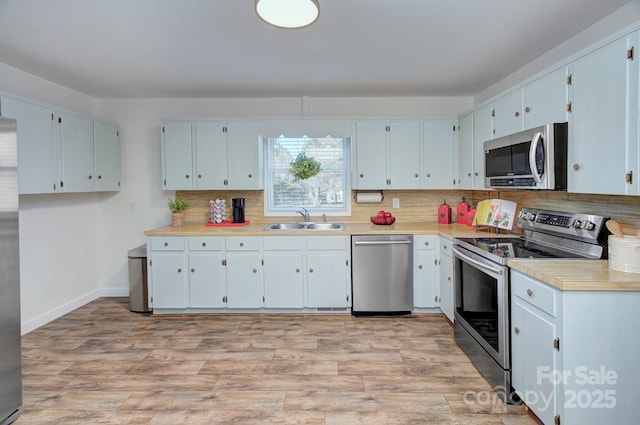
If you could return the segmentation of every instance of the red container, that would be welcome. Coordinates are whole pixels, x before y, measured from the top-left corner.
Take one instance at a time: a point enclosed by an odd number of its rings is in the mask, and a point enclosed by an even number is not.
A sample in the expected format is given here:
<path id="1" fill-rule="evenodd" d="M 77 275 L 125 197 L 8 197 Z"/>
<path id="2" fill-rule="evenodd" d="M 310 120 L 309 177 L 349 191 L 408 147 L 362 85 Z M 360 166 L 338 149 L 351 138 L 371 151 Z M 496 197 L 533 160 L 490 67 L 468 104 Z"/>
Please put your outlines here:
<path id="1" fill-rule="evenodd" d="M 451 208 L 447 203 L 446 205 L 446 200 L 444 200 L 443 204 L 440 205 L 438 209 L 438 223 L 441 224 L 451 224 Z"/>
<path id="2" fill-rule="evenodd" d="M 467 218 L 470 207 L 470 206 L 466 201 L 465 197 L 462 197 L 462 201 L 457 205 L 456 210 L 456 220 L 458 224 L 467 224 L 468 218 Z"/>
<path id="3" fill-rule="evenodd" d="M 476 208 L 474 207 L 472 207 L 469 211 L 467 215 L 467 225 L 469 226 L 473 226 L 473 222 L 476 212 Z"/>

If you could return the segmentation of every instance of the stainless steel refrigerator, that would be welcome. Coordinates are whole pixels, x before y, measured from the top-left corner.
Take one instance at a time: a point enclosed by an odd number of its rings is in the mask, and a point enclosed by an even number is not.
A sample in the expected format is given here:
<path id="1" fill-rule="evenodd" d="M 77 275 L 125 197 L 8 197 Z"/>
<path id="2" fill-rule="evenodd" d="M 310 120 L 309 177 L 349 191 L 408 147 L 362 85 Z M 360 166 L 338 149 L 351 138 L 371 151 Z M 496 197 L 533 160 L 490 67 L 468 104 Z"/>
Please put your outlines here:
<path id="1" fill-rule="evenodd" d="M 19 247 L 17 173 L 17 153 L 16 120 L 0 117 L 0 425 L 6 425 L 15 421 L 19 415 L 22 402 L 20 304 Z"/>

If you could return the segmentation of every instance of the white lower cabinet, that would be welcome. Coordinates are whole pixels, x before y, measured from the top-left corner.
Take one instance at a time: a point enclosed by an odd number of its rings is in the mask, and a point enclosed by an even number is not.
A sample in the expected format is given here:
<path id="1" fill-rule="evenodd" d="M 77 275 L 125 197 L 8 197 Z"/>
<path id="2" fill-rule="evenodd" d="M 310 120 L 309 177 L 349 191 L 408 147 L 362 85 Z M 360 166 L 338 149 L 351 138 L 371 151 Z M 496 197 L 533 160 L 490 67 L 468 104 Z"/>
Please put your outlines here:
<path id="1" fill-rule="evenodd" d="M 637 378 L 640 374 L 640 364 L 637 360 L 640 343 L 634 336 L 640 332 L 640 319 L 634 314 L 640 302 L 640 292 L 606 291 L 562 291 L 512 269 L 511 274 L 511 325 L 512 385 L 519 396 L 545 425 L 559 424 L 568 425 L 624 424 L 637 423 Z"/>
<path id="2" fill-rule="evenodd" d="M 261 243 L 261 237 L 250 236 L 248 237 L 227 237 L 225 247 L 227 252 L 226 257 L 227 292 L 227 308 L 262 308 L 264 291 Z"/>
<path id="3" fill-rule="evenodd" d="M 276 236 L 263 238 L 264 278 L 264 292 L 265 300 L 263 305 L 267 308 L 304 308 L 304 284 L 303 237 L 295 236 Z"/>
<path id="4" fill-rule="evenodd" d="M 312 308 L 345 308 L 351 306 L 350 267 L 350 236 L 317 236 L 306 238 L 306 254 L 307 302 L 306 306 Z"/>
<path id="5" fill-rule="evenodd" d="M 148 247 L 150 248 L 151 256 L 149 275 L 152 280 L 152 304 L 154 308 L 163 309 L 183 309 L 188 307 L 188 282 L 187 263 L 184 251 L 184 238 L 180 237 L 159 237 L 157 238 L 151 238 Z"/>
<path id="6" fill-rule="evenodd" d="M 434 308 L 439 306 L 438 297 L 438 269 L 437 265 L 438 261 L 438 236 L 432 235 L 414 235 L 414 307 L 419 308 Z"/>
<path id="7" fill-rule="evenodd" d="M 439 300 L 440 308 L 442 311 L 451 322 L 454 322 L 454 299 L 453 276 L 453 266 L 451 250 L 451 240 L 441 237 L 439 243 L 440 248 L 439 271 Z"/>
<path id="8" fill-rule="evenodd" d="M 226 306 L 226 274 L 224 248 L 224 239 L 213 237 L 188 237 L 187 241 L 189 253 L 188 255 L 189 267 L 189 308 L 222 308 Z"/>

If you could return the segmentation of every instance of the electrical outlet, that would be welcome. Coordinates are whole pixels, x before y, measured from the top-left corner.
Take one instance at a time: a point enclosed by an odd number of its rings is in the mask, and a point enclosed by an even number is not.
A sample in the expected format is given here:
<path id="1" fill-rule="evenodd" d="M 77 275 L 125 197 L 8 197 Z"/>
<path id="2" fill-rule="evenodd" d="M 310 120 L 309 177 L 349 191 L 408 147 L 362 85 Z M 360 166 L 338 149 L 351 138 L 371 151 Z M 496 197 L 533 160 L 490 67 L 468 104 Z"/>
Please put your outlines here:
<path id="1" fill-rule="evenodd" d="M 392 207 L 395 208 L 399 208 L 400 206 L 400 202 L 399 198 L 393 198 L 392 201 Z"/>

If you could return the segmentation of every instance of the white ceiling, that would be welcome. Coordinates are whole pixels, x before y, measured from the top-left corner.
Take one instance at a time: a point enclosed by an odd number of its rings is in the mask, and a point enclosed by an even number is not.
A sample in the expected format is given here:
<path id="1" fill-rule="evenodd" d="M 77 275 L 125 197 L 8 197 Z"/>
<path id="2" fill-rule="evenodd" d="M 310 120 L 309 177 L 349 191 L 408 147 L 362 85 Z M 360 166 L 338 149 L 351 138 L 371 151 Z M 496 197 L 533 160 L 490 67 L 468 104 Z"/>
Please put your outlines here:
<path id="1" fill-rule="evenodd" d="M 0 62 L 98 98 L 161 97 L 422 96 L 471 96 L 481 91 L 630 1 L 625 0 L 320 0 L 320 17 L 311 27 L 294 30 L 271 27 L 258 18 L 254 10 L 254 0 L 0 0 Z"/>

